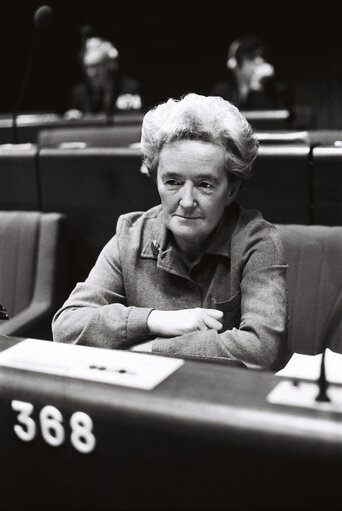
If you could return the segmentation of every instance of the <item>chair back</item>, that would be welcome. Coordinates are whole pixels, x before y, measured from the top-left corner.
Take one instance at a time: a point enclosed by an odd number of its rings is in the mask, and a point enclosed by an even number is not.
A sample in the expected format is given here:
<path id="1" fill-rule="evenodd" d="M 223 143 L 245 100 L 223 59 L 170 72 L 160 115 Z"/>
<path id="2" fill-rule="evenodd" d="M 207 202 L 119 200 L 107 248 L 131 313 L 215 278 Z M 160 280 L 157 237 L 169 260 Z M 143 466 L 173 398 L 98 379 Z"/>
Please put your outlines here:
<path id="1" fill-rule="evenodd" d="M 289 334 L 288 339 L 290 349 L 298 353 L 313 355 L 321 352 L 325 343 L 334 351 L 342 353 L 342 309 L 334 329 L 330 335 L 330 339 L 326 339 L 326 332 L 328 328 L 332 310 L 342 291 L 342 227 L 335 227 L 312 225 L 277 225 L 283 240 L 287 261 L 289 266 L 287 276 L 289 307 Z"/>
<path id="2" fill-rule="evenodd" d="M 57 213 L 44 213 L 28 211 L 0 211 L 0 302 L 6 309 L 10 319 L 0 322 L 0 333 L 7 335 L 34 336 L 38 335 L 42 338 L 50 338 L 50 322 L 54 313 L 65 298 L 66 287 L 65 268 L 65 240 L 66 236 L 64 215 Z"/>

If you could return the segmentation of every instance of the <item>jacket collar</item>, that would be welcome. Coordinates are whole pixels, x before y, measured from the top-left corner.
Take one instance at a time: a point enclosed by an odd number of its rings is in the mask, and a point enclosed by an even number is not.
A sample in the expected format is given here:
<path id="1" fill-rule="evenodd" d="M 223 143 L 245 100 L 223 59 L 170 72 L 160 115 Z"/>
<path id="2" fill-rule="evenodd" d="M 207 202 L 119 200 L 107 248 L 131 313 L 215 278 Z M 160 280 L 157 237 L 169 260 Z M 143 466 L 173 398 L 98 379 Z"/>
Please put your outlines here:
<path id="1" fill-rule="evenodd" d="M 182 261 L 172 243 L 172 238 L 164 223 L 162 207 L 160 205 L 155 211 L 155 215 L 148 224 L 148 228 L 143 239 L 141 254 L 142 258 L 154 259 L 157 260 L 157 267 L 174 274 L 184 276 L 189 278 L 189 275 Z M 203 252 L 208 254 L 219 255 L 229 258 L 232 234 L 238 218 L 238 208 L 236 204 L 232 204 L 226 209 L 222 219 L 209 238 L 207 245 Z"/>

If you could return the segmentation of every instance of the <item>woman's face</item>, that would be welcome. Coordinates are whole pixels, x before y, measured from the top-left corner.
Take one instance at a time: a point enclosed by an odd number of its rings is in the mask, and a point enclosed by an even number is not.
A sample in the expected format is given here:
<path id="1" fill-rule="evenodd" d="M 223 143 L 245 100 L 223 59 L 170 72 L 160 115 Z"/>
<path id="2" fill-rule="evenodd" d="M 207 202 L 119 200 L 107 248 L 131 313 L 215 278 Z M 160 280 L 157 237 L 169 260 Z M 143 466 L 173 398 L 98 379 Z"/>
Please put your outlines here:
<path id="1" fill-rule="evenodd" d="M 108 68 L 107 64 L 103 62 L 95 63 L 84 66 L 85 73 L 90 84 L 93 88 L 97 89 L 104 88 L 108 79 Z"/>
<path id="2" fill-rule="evenodd" d="M 209 142 L 190 140 L 181 140 L 164 146 L 160 153 L 157 177 L 157 184 L 163 209 L 165 225 L 173 234 L 180 249 L 190 256 L 198 255 L 201 251 L 203 244 L 222 218 L 225 207 L 231 203 L 235 198 L 238 188 L 235 183 L 230 185 L 224 166 L 224 149 Z"/>

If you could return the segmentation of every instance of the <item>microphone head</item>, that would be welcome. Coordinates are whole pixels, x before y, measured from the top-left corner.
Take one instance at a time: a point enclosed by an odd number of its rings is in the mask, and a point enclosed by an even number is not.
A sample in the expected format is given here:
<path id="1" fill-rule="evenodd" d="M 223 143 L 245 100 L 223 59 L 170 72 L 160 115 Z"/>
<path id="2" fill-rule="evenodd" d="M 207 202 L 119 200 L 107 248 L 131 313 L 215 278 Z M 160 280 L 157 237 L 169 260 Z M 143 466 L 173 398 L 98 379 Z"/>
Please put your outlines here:
<path id="1" fill-rule="evenodd" d="M 52 17 L 52 9 L 51 7 L 47 5 L 43 5 L 37 9 L 34 15 L 34 23 L 36 27 L 40 30 L 47 30 L 49 27 L 51 23 Z"/>
<path id="2" fill-rule="evenodd" d="M 82 39 L 85 39 L 90 37 L 93 31 L 93 29 L 92 25 L 88 24 L 86 24 L 81 27 L 80 32 Z"/>

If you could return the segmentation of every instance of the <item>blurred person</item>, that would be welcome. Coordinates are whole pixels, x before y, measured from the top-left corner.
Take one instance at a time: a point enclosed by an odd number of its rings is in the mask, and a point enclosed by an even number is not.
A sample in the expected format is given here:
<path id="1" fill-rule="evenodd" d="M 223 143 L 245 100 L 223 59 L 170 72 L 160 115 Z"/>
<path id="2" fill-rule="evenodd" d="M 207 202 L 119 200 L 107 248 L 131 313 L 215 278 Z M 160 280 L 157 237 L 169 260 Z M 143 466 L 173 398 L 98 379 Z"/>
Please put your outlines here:
<path id="1" fill-rule="evenodd" d="M 269 62 L 268 49 L 262 40 L 253 36 L 243 36 L 233 42 L 230 46 L 228 51 L 227 64 L 228 74 L 227 79 L 219 82 L 214 85 L 211 90 L 211 94 L 215 96 L 220 96 L 225 99 L 231 101 L 234 105 L 243 110 L 260 110 L 291 109 L 291 94 L 287 85 L 277 80 L 274 66 Z"/>
<path id="2" fill-rule="evenodd" d="M 110 42 L 98 37 L 89 37 L 84 42 L 81 53 L 81 62 L 85 80 L 74 87 L 71 94 L 70 109 L 64 114 L 68 118 L 78 118 L 82 116 L 82 113 L 104 113 L 108 115 L 112 114 L 116 111 L 140 110 L 142 106 L 141 96 L 139 90 L 139 85 L 138 81 L 121 73 L 119 59 L 119 53 L 116 47 Z"/>
<path id="3" fill-rule="evenodd" d="M 128 349 L 182 357 L 235 359 L 252 368 L 276 369 L 282 365 L 286 342 L 287 318 L 286 264 L 279 234 L 275 226 L 264 220 L 260 211 L 243 209 L 237 201 L 240 185 L 251 177 L 253 163 L 257 155 L 258 141 L 250 125 L 236 107 L 221 98 L 189 94 L 179 100 L 170 99 L 149 111 L 143 119 L 141 144 L 144 165 L 158 188 L 161 204 L 147 211 L 124 214 L 119 218 L 115 235 L 103 249 L 85 282 L 78 283 L 68 299 L 54 317 L 52 328 L 55 341 L 114 349 Z"/>

